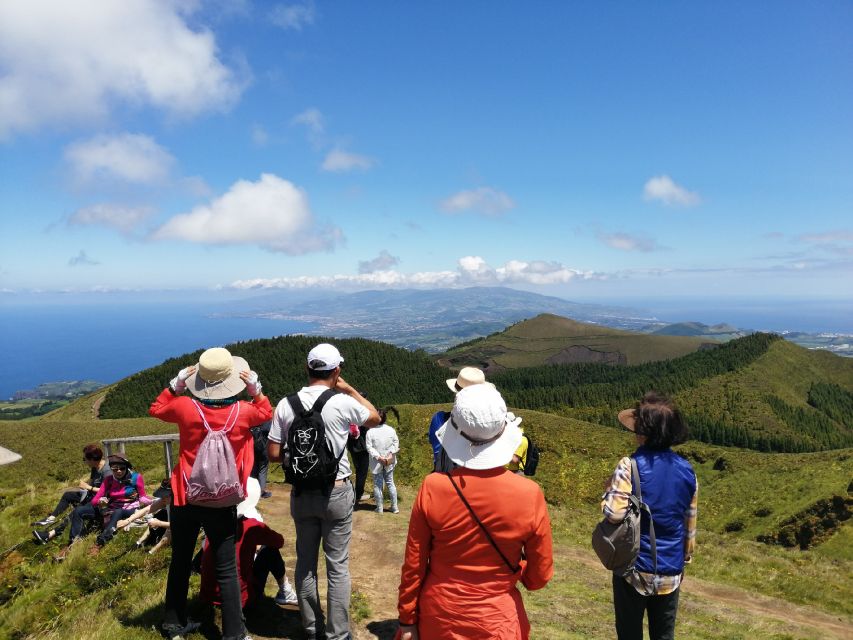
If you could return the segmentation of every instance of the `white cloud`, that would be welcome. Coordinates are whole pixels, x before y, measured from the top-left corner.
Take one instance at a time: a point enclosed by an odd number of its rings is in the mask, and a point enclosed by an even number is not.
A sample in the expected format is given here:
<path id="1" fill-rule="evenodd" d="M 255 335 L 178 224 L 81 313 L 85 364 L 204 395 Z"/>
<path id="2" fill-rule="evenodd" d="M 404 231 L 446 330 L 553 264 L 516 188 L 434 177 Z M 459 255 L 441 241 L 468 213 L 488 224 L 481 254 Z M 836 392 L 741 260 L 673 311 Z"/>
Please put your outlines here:
<path id="1" fill-rule="evenodd" d="M 95 266 L 100 264 L 99 262 L 88 257 L 88 256 L 84 250 L 81 250 L 78 255 L 73 257 L 68 260 L 68 265 L 73 267 L 78 266 Z"/>
<path id="2" fill-rule="evenodd" d="M 644 198 L 649 201 L 653 201 L 657 200 L 668 206 L 693 206 L 700 203 L 701 199 L 698 193 L 692 192 L 677 184 L 668 176 L 668 175 L 654 176 L 646 182 L 644 186 Z"/>
<path id="3" fill-rule="evenodd" d="M 482 187 L 472 190 L 464 190 L 452 195 L 441 202 L 440 206 L 442 210 L 448 213 L 459 213 L 467 211 L 471 211 L 490 216 L 500 215 L 514 207 L 516 203 L 505 193 L 489 187 Z"/>
<path id="4" fill-rule="evenodd" d="M 101 182 L 105 179 L 116 179 L 137 184 L 151 184 L 162 183 L 167 179 L 175 161 L 174 157 L 150 137 L 145 135 L 124 133 L 116 135 L 98 135 L 88 140 L 76 142 L 68 146 L 65 151 L 65 158 L 77 180 L 84 183 Z"/>
<path id="5" fill-rule="evenodd" d="M 315 108 L 309 108 L 293 117 L 291 120 L 291 125 L 301 125 L 307 127 L 312 133 L 319 134 L 323 133 L 325 128 L 323 116 L 319 109 Z"/>
<path id="6" fill-rule="evenodd" d="M 603 274 L 567 268 L 559 263 L 538 261 L 530 262 L 511 260 L 502 267 L 492 268 L 480 256 L 467 256 L 459 259 L 457 271 L 418 272 L 406 274 L 391 270 L 379 271 L 355 275 L 343 274 L 327 276 L 307 276 L 272 278 L 259 278 L 235 281 L 229 286 L 238 289 L 273 289 L 277 288 L 296 289 L 318 287 L 335 289 L 360 288 L 455 287 L 462 287 L 474 284 L 523 284 L 546 285 L 564 283 L 574 279 L 605 279 Z"/>
<path id="7" fill-rule="evenodd" d="M 598 235 L 599 240 L 606 245 L 612 248 L 625 251 L 653 252 L 661 248 L 656 241 L 650 238 L 617 232 L 608 234 L 600 233 Z"/>
<path id="8" fill-rule="evenodd" d="M 853 231 L 841 230 L 827 231 L 829 232 L 806 234 L 800 235 L 798 238 L 799 241 L 811 244 L 831 244 L 840 242 L 844 243 L 853 242 Z"/>
<path id="9" fill-rule="evenodd" d="M 68 220 L 69 225 L 90 226 L 105 226 L 126 234 L 130 233 L 154 211 L 148 207 L 135 207 L 118 204 L 100 203 L 91 206 L 82 208 L 73 213 Z"/>
<path id="10" fill-rule="evenodd" d="M 185 16 L 193 7 L 159 0 L 124 0 L 120 2 L 32 0 L 25 2 L 0 2 L 0 131 L 0 140 L 15 133 L 38 130 L 41 126 L 102 122 L 116 104 L 140 107 L 151 106 L 179 116 L 191 116 L 204 111 L 227 109 L 237 100 L 246 82 L 220 61 L 214 36 L 210 31 L 189 29 Z"/>
<path id="11" fill-rule="evenodd" d="M 397 266 L 400 262 L 400 258 L 390 254 L 387 250 L 383 249 L 377 257 L 368 261 L 360 261 L 358 267 L 359 274 L 373 273 L 379 271 L 386 271 L 392 267 Z"/>
<path id="12" fill-rule="evenodd" d="M 300 30 L 305 26 L 313 24 L 316 18 L 316 11 L 314 1 L 305 2 L 286 5 L 277 5 L 269 12 L 269 18 L 272 24 L 286 30 Z"/>
<path id="13" fill-rule="evenodd" d="M 333 172 L 347 172 L 356 170 L 365 171 L 371 169 L 375 164 L 375 160 L 366 156 L 348 152 L 340 149 L 332 149 L 326 156 L 321 166 L 324 171 Z"/>
<path id="14" fill-rule="evenodd" d="M 251 138 L 254 145 L 260 147 L 266 146 L 269 141 L 269 135 L 267 131 L 262 125 L 254 124 L 251 129 Z"/>
<path id="15" fill-rule="evenodd" d="M 235 183 L 227 193 L 209 203 L 172 218 L 152 234 L 152 238 L 159 240 L 177 239 L 202 244 L 227 245 L 256 245 L 269 250 L 294 255 L 332 249 L 342 238 L 342 232 L 336 227 L 318 225 L 310 209 L 306 193 L 290 182 L 271 174 L 262 174 L 258 182 L 242 180 Z"/>

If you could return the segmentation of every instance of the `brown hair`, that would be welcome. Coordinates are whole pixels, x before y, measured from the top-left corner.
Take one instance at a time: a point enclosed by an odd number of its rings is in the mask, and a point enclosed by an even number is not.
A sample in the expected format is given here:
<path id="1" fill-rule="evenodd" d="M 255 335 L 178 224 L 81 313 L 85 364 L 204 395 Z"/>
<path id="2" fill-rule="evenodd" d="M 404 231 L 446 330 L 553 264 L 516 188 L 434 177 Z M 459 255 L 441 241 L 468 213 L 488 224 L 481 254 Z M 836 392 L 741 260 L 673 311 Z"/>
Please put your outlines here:
<path id="1" fill-rule="evenodd" d="M 645 446 L 658 450 L 665 450 L 673 445 L 680 444 L 686 441 L 688 437 L 688 431 L 680 413 L 669 398 L 655 392 L 650 392 L 645 394 L 641 402 L 637 403 L 634 413 L 635 421 L 635 433 L 646 437 Z"/>
<path id="2" fill-rule="evenodd" d="M 95 443 L 86 445 L 83 449 L 84 458 L 91 460 L 99 461 L 103 459 L 103 450 Z"/>

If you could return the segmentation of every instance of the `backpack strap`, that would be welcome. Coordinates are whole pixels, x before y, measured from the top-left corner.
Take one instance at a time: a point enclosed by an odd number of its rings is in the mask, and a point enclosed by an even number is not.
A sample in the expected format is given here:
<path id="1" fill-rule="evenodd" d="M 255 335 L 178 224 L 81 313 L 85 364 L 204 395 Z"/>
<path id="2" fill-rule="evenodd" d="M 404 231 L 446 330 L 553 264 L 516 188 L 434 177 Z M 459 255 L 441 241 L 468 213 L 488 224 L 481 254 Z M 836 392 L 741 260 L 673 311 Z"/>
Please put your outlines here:
<path id="1" fill-rule="evenodd" d="M 647 513 L 649 518 L 649 533 L 654 573 L 657 576 L 657 562 L 656 541 L 653 518 L 649 507 L 642 499 L 642 495 L 639 471 L 637 465 L 635 457 L 630 457 L 632 473 L 632 493 L 636 495 L 639 508 Z"/>
<path id="2" fill-rule="evenodd" d="M 445 473 L 450 480 L 453 486 L 460 498 L 468 509 L 471 515 L 482 530 L 493 547 L 500 556 L 506 565 L 513 573 L 518 573 L 520 566 L 514 567 L 507 558 L 498 546 L 480 519 L 479 519 L 449 472 Z"/>
<path id="3" fill-rule="evenodd" d="M 229 414 L 225 421 L 223 431 L 227 433 L 229 431 L 235 426 L 239 417 L 240 409 L 240 402 L 235 402 L 231 407 Z M 203 424 L 207 431 L 212 432 L 213 430 L 208 423 L 200 405 L 194 399 L 192 401 L 198 412 Z M 229 426 L 229 421 L 232 424 Z M 236 409 L 236 415 L 235 412 L 235 407 Z"/>

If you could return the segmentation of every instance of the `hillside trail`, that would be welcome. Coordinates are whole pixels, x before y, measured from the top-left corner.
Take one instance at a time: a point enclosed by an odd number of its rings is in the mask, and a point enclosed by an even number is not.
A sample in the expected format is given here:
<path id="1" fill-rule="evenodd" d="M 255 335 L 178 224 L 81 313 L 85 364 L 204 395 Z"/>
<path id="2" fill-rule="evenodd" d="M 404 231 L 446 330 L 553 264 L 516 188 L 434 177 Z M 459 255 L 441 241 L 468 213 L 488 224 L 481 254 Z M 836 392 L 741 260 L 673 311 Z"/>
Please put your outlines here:
<path id="1" fill-rule="evenodd" d="M 401 487 L 400 514 L 374 513 L 372 502 L 360 504 L 354 514 L 353 535 L 350 550 L 350 567 L 356 608 L 363 619 L 352 622 L 354 640 L 392 640 L 397 624 L 397 590 L 409 519 L 411 489 Z M 775 598 L 756 594 L 745 590 L 688 577 L 683 588 L 695 602 L 724 616 L 726 611 L 734 609 L 751 618 L 772 619 L 788 627 L 790 632 L 809 630 L 828 640 L 853 640 L 853 632 L 849 620 Z M 259 507 L 267 523 L 285 536 L 285 547 L 282 551 L 290 579 L 295 565 L 293 524 L 289 514 L 289 486 L 274 483 L 270 487 L 274 494 L 271 499 L 262 500 Z M 594 570 L 600 575 L 601 589 L 610 592 L 610 574 L 603 569 L 593 552 L 577 547 L 563 545 L 555 548 L 555 565 L 565 567 L 577 563 Z M 318 572 L 321 577 L 321 597 L 325 606 L 325 573 L 321 551 Z M 275 638 L 301 638 L 301 634 L 265 636 L 252 633 L 254 640 L 271 640 Z M 294 616 L 287 627 L 298 627 L 298 612 L 285 612 L 285 616 Z"/>

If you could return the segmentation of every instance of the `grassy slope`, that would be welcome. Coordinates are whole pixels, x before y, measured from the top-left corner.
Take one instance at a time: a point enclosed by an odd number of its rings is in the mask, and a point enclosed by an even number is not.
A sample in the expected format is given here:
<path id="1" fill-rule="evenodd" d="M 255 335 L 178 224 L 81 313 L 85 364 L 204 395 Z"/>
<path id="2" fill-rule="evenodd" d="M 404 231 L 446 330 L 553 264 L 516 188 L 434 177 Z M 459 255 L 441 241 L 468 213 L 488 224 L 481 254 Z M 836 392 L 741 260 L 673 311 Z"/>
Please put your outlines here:
<path id="1" fill-rule="evenodd" d="M 853 472 L 851 451 L 796 455 L 767 454 L 695 444 L 685 445 L 695 464 L 701 485 L 699 551 L 691 575 L 735 585 L 840 615 L 853 616 L 853 561 L 849 556 L 851 524 L 813 552 L 790 551 L 753 542 L 754 535 L 821 497 L 845 491 Z M 159 618 L 167 554 L 152 558 L 135 553 L 120 555 L 132 545 L 132 536 L 120 536 L 99 555 L 95 570 L 84 548 L 76 549 L 70 561 L 58 566 L 48 561 L 56 547 L 39 547 L 27 541 L 0 561 L 0 599 L 15 598 L 0 608 L 0 637 L 23 638 L 38 631 L 41 637 L 74 640 L 120 631 L 128 639 L 158 637 L 150 628 Z M 553 588 L 527 596 L 532 617 L 545 638 L 607 637 L 610 627 L 609 595 L 601 590 L 601 570 L 575 565 L 573 554 L 588 551 L 589 532 L 598 518 L 597 504 L 603 482 L 620 456 L 632 450 L 631 439 L 623 432 L 542 413 L 523 410 L 524 424 L 543 450 L 539 479 L 553 507 L 559 574 Z M 84 442 L 120 435 L 172 432 L 174 427 L 148 419 L 95 421 L 85 418 L 93 403 L 91 398 L 63 409 L 64 417 L 1 425 L 0 445 L 14 447 L 24 455 L 24 462 L 0 469 L 0 548 L 28 538 L 30 521 L 44 515 L 68 481 L 82 474 L 78 451 Z M 415 487 L 429 469 L 431 457 L 425 434 L 430 414 L 449 405 L 402 406 L 399 433 L 404 454 L 398 469 L 398 483 Z M 692 611 L 684 631 L 694 638 L 739 637 L 737 614 Z M 139 444 L 127 450 L 146 476 L 155 480 L 162 473 L 160 448 Z M 720 532 L 735 514 L 748 522 L 745 530 L 735 535 Z M 760 495 L 772 507 L 772 515 L 761 519 L 751 514 Z M 770 628 L 760 632 L 750 631 L 750 638 L 786 638 Z M 761 481 L 768 478 L 789 491 L 767 491 Z M 713 463 L 722 456 L 727 460 L 727 471 L 713 471 Z"/>
<path id="2" fill-rule="evenodd" d="M 686 413 L 703 413 L 725 423 L 748 429 L 756 435 L 767 434 L 782 435 L 791 431 L 792 427 L 779 420 L 767 402 L 766 395 L 775 395 L 788 404 L 814 411 L 806 402 L 808 391 L 813 382 L 835 383 L 853 393 L 853 359 L 842 358 L 826 352 L 807 350 L 787 341 L 780 340 L 773 343 L 767 352 L 746 368 L 704 380 L 696 387 L 676 395 L 675 399 Z"/>
<path id="3" fill-rule="evenodd" d="M 458 366 L 473 363 L 491 362 L 500 367 L 513 368 L 541 365 L 567 347 L 578 345 L 602 352 L 620 352 L 626 356 L 628 364 L 639 364 L 644 362 L 675 358 L 695 351 L 708 340 L 688 337 L 660 336 L 627 332 L 591 324 L 582 323 L 550 314 L 543 314 L 531 319 L 515 324 L 502 332 L 470 345 L 448 351 L 440 360 Z"/>

